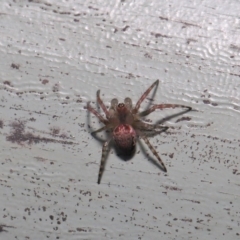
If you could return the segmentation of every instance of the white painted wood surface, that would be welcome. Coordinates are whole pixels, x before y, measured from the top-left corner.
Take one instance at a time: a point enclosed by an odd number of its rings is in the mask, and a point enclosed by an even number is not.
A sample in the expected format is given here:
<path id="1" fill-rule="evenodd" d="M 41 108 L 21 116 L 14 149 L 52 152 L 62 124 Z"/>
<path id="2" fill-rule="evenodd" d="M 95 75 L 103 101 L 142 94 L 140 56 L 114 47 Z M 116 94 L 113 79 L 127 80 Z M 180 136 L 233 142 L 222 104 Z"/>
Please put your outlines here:
<path id="1" fill-rule="evenodd" d="M 8 1 L 0 3 L 0 136 L 1 146 L 0 191 L 1 211 L 0 226 L 0 239 L 190 239 L 240 239 L 240 172 L 239 168 L 240 146 L 240 1 L 95 1 Z M 92 138 L 88 125 L 97 130 L 100 125 L 94 116 L 88 115 L 84 107 L 89 100 L 95 107 L 96 91 L 101 88 L 101 95 L 107 104 L 115 97 L 122 101 L 127 95 L 136 102 L 145 89 L 158 78 L 161 82 L 155 96 L 154 103 L 175 103 L 188 105 L 198 110 L 175 118 L 165 123 L 170 128 L 167 132 L 150 139 L 168 168 L 168 174 L 161 172 L 138 146 L 137 153 L 130 161 L 124 162 L 111 149 L 106 165 L 101 184 L 96 184 L 101 152 L 101 143 Z M 155 122 L 179 110 L 156 111 L 150 118 Z"/>

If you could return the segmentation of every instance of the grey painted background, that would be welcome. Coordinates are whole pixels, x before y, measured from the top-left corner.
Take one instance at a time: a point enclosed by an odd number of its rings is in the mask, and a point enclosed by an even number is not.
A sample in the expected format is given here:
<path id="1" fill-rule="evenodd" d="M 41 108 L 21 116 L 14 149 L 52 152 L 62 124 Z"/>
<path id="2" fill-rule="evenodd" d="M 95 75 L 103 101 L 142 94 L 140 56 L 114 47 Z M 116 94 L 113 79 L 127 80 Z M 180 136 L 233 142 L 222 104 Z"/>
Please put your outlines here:
<path id="1" fill-rule="evenodd" d="M 7 1 L 0 3 L 0 139 L 1 145 L 0 192 L 0 239 L 212 239 L 240 239 L 240 172 L 239 168 L 240 144 L 240 1 L 123 1 L 40 1 Z M 143 143 L 144 149 L 138 146 L 137 152 L 130 161 L 123 162 L 111 148 L 100 186 L 96 183 L 100 160 L 102 142 L 91 137 L 90 131 L 100 127 L 98 120 L 84 109 L 87 101 L 92 101 L 92 106 L 96 107 L 96 91 L 101 88 L 101 95 L 108 106 L 112 98 L 116 97 L 121 101 L 128 95 L 135 103 L 141 95 L 156 79 L 161 80 L 153 102 L 150 95 L 145 103 L 174 103 L 188 105 L 196 110 L 164 122 L 170 127 L 168 131 L 150 139 L 168 168 L 168 174 L 164 173 L 148 159 L 153 156 Z M 154 112 L 149 118 L 154 122 L 179 111 L 175 109 Z M 100 134 L 101 139 L 105 138 L 104 134 Z"/>

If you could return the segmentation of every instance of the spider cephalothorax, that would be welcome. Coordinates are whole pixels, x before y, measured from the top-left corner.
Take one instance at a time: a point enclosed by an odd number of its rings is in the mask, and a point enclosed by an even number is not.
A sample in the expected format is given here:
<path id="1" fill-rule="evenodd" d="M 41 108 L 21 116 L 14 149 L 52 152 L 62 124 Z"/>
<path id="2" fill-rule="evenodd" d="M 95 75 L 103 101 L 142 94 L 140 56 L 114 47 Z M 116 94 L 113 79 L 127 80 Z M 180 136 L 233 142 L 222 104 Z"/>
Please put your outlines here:
<path id="1" fill-rule="evenodd" d="M 141 104 L 153 88 L 159 84 L 159 80 L 157 80 L 148 88 L 140 98 L 133 109 L 132 102 L 130 98 L 125 98 L 124 103 L 118 103 L 118 100 L 116 98 L 112 99 L 110 109 L 108 110 L 102 101 L 100 97 L 100 90 L 97 91 L 97 101 L 104 112 L 107 118 L 102 117 L 97 111 L 90 106 L 90 101 L 87 105 L 87 110 L 93 113 L 105 126 L 94 132 L 95 133 L 105 130 L 112 132 L 111 137 L 103 144 L 101 161 L 100 166 L 98 177 L 98 184 L 100 183 L 102 174 L 104 167 L 105 159 L 109 144 L 112 139 L 116 146 L 116 147 L 125 154 L 131 154 L 135 148 L 137 139 L 138 137 L 142 138 L 147 145 L 158 160 L 161 165 L 163 171 L 168 172 L 163 162 L 154 148 L 150 143 L 144 132 L 148 131 L 152 131 L 153 133 L 157 133 L 156 129 L 167 130 L 168 127 L 151 124 L 145 122 L 140 119 L 145 116 L 146 116 L 157 109 L 172 108 L 180 107 L 181 108 L 186 108 L 186 111 L 189 111 L 193 108 L 182 105 L 174 104 L 159 104 L 151 106 L 150 108 L 142 112 L 138 112 Z"/>

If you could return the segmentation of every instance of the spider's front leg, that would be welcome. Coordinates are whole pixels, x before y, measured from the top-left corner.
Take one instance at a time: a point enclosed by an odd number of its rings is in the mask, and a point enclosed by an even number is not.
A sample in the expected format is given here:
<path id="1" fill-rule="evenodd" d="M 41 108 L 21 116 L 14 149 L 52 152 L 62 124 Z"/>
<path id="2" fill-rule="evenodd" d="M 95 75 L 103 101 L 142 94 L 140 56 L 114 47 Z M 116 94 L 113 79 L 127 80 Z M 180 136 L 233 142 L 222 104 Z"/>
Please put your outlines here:
<path id="1" fill-rule="evenodd" d="M 139 114 L 140 117 L 146 116 L 153 112 L 157 109 L 161 109 L 160 110 L 167 108 L 186 108 L 186 112 L 193 110 L 191 109 L 193 108 L 184 105 L 174 104 L 156 104 L 158 105 L 154 105 L 150 108 L 140 113 Z"/>
<path id="2" fill-rule="evenodd" d="M 106 125 L 108 122 L 108 120 L 104 119 L 95 109 L 90 106 L 90 102 L 88 102 L 86 108 L 86 109 L 95 115 L 100 121 Z"/>
<path id="3" fill-rule="evenodd" d="M 104 112 L 106 116 L 106 117 L 108 120 L 110 116 L 109 112 L 106 107 L 102 100 L 101 101 L 100 94 L 100 90 L 98 90 L 97 93 L 97 101 L 100 106 Z"/>
<path id="4" fill-rule="evenodd" d="M 137 113 L 139 109 L 141 104 L 150 92 L 154 87 L 156 84 L 156 87 L 159 83 L 159 80 L 156 81 L 145 91 L 136 104 L 135 108 L 133 109 L 133 113 Z"/>
<path id="5" fill-rule="evenodd" d="M 102 174 L 104 169 L 106 157 L 108 151 L 108 147 L 111 140 L 110 138 L 109 140 L 105 141 L 107 142 L 104 142 L 102 149 L 102 153 L 100 165 L 98 176 L 98 180 L 97 182 L 99 185 L 102 177 Z"/>

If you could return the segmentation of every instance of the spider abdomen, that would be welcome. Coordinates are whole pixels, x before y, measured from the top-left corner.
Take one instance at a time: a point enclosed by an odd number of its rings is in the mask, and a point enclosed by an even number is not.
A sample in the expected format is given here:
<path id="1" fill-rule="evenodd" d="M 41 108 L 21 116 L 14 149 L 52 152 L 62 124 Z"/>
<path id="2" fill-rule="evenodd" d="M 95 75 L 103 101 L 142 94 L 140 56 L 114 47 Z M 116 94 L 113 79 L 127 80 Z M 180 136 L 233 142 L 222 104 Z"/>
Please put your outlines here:
<path id="1" fill-rule="evenodd" d="M 135 148 L 136 144 L 136 140 L 137 136 L 136 132 L 132 126 L 127 124 L 120 124 L 114 129 L 113 134 L 113 139 L 115 143 L 117 148 L 126 154 L 131 153 Z"/>

